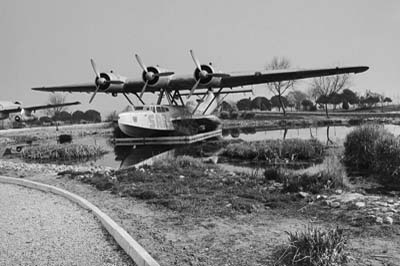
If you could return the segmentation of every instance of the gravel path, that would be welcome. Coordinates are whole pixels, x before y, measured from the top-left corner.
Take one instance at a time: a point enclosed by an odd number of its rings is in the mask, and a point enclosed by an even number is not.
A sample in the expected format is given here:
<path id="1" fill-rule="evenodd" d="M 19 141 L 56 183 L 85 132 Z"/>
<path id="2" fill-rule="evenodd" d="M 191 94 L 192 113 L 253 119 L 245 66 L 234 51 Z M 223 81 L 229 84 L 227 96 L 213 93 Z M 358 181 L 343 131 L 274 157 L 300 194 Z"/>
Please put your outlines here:
<path id="1" fill-rule="evenodd" d="M 132 261 L 114 241 L 92 214 L 64 198 L 51 194 L 14 185 L 0 184 L 0 265 L 103 265 L 135 265 Z"/>

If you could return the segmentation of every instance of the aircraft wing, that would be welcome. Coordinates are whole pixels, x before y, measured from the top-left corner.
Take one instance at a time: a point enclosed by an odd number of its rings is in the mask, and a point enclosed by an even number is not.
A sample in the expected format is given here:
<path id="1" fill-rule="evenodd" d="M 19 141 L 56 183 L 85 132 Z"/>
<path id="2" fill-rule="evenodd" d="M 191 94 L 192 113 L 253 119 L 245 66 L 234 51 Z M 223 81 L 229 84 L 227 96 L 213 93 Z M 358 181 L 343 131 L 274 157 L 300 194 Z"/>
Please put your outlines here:
<path id="1" fill-rule="evenodd" d="M 293 70 L 282 70 L 270 71 L 256 72 L 245 74 L 231 74 L 228 76 L 221 79 L 220 87 L 232 87 L 266 83 L 302 79 L 325 76 L 341 74 L 352 73 L 357 73 L 364 72 L 370 68 L 366 66 L 356 66 L 354 67 L 333 68 L 317 69 Z"/>
<path id="2" fill-rule="evenodd" d="M 82 104 L 78 101 L 74 102 L 71 102 L 59 104 L 53 104 L 41 105 L 26 107 L 22 107 L 27 111 L 34 111 L 42 109 L 46 109 L 58 107 L 67 106 Z M 20 108 L 19 111 L 21 110 Z"/>
<path id="3" fill-rule="evenodd" d="M 353 67 L 341 67 L 331 68 L 313 69 L 261 71 L 242 73 L 228 73 L 212 84 L 199 85 L 198 88 L 230 88 L 256 84 L 302 79 L 340 74 L 353 73 L 357 73 L 364 72 L 370 68 L 366 66 L 355 66 Z M 167 85 L 160 85 L 148 86 L 147 92 L 156 92 L 161 90 L 159 89 L 184 90 L 190 90 L 196 82 L 192 74 L 184 75 L 175 74 L 170 77 Z M 114 93 L 140 93 L 144 85 L 143 79 L 138 78 L 131 79 L 126 79 L 122 84 L 118 84 L 105 90 L 100 90 L 97 92 Z M 87 83 L 71 85 L 58 86 L 40 87 L 32 88 L 32 90 L 52 92 L 86 92 L 90 93 L 96 91 L 96 87 L 93 81 L 92 83 Z"/>
<path id="4" fill-rule="evenodd" d="M 40 87 L 32 88 L 32 90 L 44 91 L 51 92 L 57 92 L 55 91 L 62 92 L 94 92 L 96 89 L 96 87 L 92 81 L 91 83 L 87 83 L 68 85 L 56 86 Z"/>

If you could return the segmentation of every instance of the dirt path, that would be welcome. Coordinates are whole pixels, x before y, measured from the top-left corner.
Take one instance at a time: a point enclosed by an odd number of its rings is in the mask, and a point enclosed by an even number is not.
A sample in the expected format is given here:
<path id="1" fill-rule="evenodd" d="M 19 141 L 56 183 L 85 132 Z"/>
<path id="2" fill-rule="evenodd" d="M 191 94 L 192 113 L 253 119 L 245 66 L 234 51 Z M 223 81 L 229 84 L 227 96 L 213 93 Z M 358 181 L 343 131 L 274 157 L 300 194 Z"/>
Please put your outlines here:
<path id="1" fill-rule="evenodd" d="M 66 199 L 56 195 L 22 187 L 16 185 L 0 184 L 0 260 L 0 265 L 122 265 L 135 265 L 131 258 L 122 251 L 92 214 Z"/>

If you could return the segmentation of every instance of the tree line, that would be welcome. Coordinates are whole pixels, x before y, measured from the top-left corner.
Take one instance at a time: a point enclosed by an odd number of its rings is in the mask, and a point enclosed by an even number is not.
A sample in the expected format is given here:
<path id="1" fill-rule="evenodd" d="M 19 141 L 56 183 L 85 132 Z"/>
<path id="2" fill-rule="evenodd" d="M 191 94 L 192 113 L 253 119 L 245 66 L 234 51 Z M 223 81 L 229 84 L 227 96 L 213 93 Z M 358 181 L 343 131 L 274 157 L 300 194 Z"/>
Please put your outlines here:
<path id="1" fill-rule="evenodd" d="M 280 95 L 280 100 L 278 95 L 272 96 L 269 100 L 267 97 L 259 96 L 253 99 L 249 98 L 243 98 L 235 103 L 222 102 L 222 111 L 231 112 L 237 110 L 241 111 L 252 110 L 270 111 L 276 107 L 279 111 L 289 107 L 292 110 L 315 111 L 319 109 L 324 109 L 328 113 L 328 105 L 331 105 L 334 110 L 338 108 L 338 107 L 344 110 L 349 110 L 351 105 L 354 108 L 361 109 L 374 107 L 380 104 L 387 104 L 392 102 L 391 98 L 369 91 L 368 91 L 363 95 L 359 95 L 351 89 L 344 89 L 341 93 L 335 92 L 327 95 L 322 93 L 318 94 L 312 89 L 307 93 L 297 90 L 292 90 L 285 96 Z"/>
<path id="2" fill-rule="evenodd" d="M 98 111 L 91 109 L 84 112 L 80 110 L 77 110 L 71 113 L 66 111 L 55 111 L 53 114 L 45 116 L 40 117 L 39 120 L 42 123 L 51 123 L 55 121 L 69 122 L 78 123 L 93 122 L 98 123 L 96 122 L 101 122 L 101 115 Z"/>

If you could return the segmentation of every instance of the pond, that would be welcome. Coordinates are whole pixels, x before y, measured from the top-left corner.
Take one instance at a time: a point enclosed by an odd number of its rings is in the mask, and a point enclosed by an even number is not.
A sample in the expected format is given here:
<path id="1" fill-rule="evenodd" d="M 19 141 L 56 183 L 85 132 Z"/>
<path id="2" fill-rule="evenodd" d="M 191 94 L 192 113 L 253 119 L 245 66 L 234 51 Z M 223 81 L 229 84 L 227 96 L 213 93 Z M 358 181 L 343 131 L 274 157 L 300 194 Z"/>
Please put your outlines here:
<path id="1" fill-rule="evenodd" d="M 96 144 L 103 145 L 110 152 L 105 155 L 94 162 L 96 165 L 100 165 L 114 167 L 126 167 L 141 163 L 151 163 L 152 160 L 159 159 L 181 155 L 193 155 L 196 145 L 172 146 L 139 146 L 134 148 L 130 147 L 115 147 L 110 143 L 106 137 L 91 137 L 77 140 L 73 140 L 76 142 L 90 144 Z M 342 144 L 347 134 L 355 128 L 354 126 L 327 126 L 323 127 L 303 128 L 289 129 L 269 130 L 253 128 L 251 129 L 244 129 L 224 130 L 223 135 L 224 139 L 241 139 L 245 141 L 254 141 L 270 139 L 283 139 L 296 138 L 305 139 L 316 138 L 323 143 L 338 144 Z M 383 126 L 395 135 L 400 135 L 400 125 L 385 125 Z"/>
<path id="2" fill-rule="evenodd" d="M 139 164 L 148 164 L 157 159 L 162 159 L 174 157 L 180 155 L 186 155 L 199 156 L 198 151 L 199 145 L 194 144 L 190 145 L 172 146 L 148 146 L 126 147 L 114 147 L 110 140 L 110 136 L 93 135 L 93 136 L 72 139 L 74 143 L 91 144 L 101 145 L 108 153 L 101 157 L 81 164 L 91 164 L 111 167 L 115 168 L 126 167 Z M 355 128 L 353 126 L 323 126 L 325 127 L 302 128 L 289 129 L 269 130 L 253 128 L 237 129 L 223 130 L 223 139 L 241 139 L 245 141 L 254 141 L 270 139 L 283 139 L 296 138 L 305 139 L 316 138 L 325 144 L 342 144 L 346 135 Z M 395 135 L 400 135 L 400 125 L 385 125 L 383 126 Z"/>

